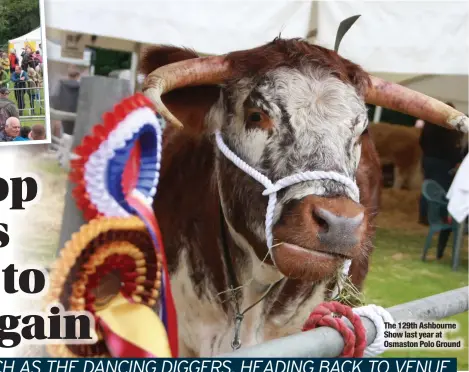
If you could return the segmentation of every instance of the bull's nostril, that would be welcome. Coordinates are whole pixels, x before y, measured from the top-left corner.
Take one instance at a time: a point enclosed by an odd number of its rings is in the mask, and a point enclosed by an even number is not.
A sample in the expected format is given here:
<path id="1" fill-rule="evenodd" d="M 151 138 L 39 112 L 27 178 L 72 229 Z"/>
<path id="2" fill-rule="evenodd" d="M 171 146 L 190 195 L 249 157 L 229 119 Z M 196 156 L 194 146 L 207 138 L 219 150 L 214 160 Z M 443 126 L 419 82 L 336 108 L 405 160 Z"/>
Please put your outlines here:
<path id="1" fill-rule="evenodd" d="M 313 214 L 315 222 L 321 227 L 318 236 L 322 244 L 329 247 L 329 249 L 337 251 L 351 247 L 358 243 L 359 239 L 358 234 L 364 218 L 364 214 L 360 213 L 354 217 L 342 217 L 322 208 L 317 208 Z M 324 225 L 327 228 L 324 230 Z"/>
<path id="2" fill-rule="evenodd" d="M 329 231 L 329 225 L 325 219 L 321 217 L 314 211 L 313 211 L 312 215 L 313 219 L 319 228 L 319 232 L 326 233 Z"/>

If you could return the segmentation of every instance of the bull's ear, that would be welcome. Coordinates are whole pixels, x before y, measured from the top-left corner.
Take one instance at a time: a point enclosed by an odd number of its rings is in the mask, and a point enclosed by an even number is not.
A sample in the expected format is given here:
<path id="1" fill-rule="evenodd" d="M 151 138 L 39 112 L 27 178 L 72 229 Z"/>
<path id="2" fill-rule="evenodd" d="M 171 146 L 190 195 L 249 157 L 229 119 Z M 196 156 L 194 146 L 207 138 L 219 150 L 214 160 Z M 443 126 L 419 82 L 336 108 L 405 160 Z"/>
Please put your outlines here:
<path id="1" fill-rule="evenodd" d="M 205 130 L 204 125 L 205 118 L 211 108 L 216 102 L 220 93 L 220 88 L 217 86 L 199 86 L 197 87 L 183 88 L 172 91 L 162 96 L 162 100 L 165 105 L 172 113 L 184 126 L 184 130 L 196 133 L 201 133 Z M 199 57 L 195 51 L 188 49 L 171 46 L 158 46 L 149 48 L 145 51 L 140 64 L 141 73 L 148 74 L 160 67 L 180 61 Z"/>
<path id="2" fill-rule="evenodd" d="M 194 58 L 198 58 L 199 56 L 196 52 L 190 49 L 182 48 L 174 47 L 176 46 L 161 45 L 148 48 L 143 52 L 143 56 L 140 62 L 140 69 L 142 73 L 146 75 L 150 73 L 154 70 L 162 66 L 185 60 Z"/>

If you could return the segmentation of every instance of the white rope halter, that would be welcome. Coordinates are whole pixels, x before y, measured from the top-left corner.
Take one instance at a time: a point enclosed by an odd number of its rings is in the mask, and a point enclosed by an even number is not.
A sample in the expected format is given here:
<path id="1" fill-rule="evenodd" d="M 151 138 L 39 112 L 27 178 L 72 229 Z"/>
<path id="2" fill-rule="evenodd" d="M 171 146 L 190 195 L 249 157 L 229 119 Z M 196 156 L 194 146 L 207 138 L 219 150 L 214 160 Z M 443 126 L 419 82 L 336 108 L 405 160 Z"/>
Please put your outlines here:
<path id="1" fill-rule="evenodd" d="M 269 197 L 266 213 L 265 226 L 265 231 L 268 249 L 270 253 L 273 245 L 273 238 L 272 229 L 274 214 L 274 210 L 277 203 L 277 192 L 285 188 L 301 182 L 319 180 L 333 180 L 346 186 L 351 193 L 351 197 L 355 202 L 359 202 L 359 189 L 355 182 L 349 178 L 336 172 L 330 171 L 312 171 L 302 172 L 292 175 L 283 178 L 274 183 L 265 176 L 249 165 L 241 159 L 227 147 L 222 138 L 220 131 L 216 130 L 215 134 L 216 142 L 219 149 L 232 163 L 263 185 L 266 188 L 262 194 Z M 347 275 L 352 260 L 346 260 L 344 264 L 343 273 Z"/>
<path id="2" fill-rule="evenodd" d="M 227 147 L 223 140 L 220 132 L 216 130 L 215 135 L 217 145 L 220 150 L 232 163 L 263 185 L 265 189 L 262 194 L 269 197 L 266 214 L 265 227 L 265 231 L 269 253 L 273 245 L 273 237 L 272 230 L 274 211 L 277 201 L 277 192 L 285 188 L 298 183 L 307 181 L 328 179 L 341 183 L 347 187 L 351 193 L 351 197 L 355 202 L 359 202 L 359 189 L 355 182 L 349 178 L 336 172 L 328 171 L 313 171 L 303 172 L 288 176 L 279 180 L 275 183 L 271 182 L 268 178 L 253 168 L 241 159 Z M 369 305 L 352 309 L 356 314 L 362 316 L 369 318 L 374 324 L 376 329 L 376 336 L 374 340 L 365 350 L 364 355 L 368 357 L 372 357 L 381 354 L 387 349 L 384 345 L 385 322 L 394 323 L 392 316 L 383 308 L 375 305 Z M 351 263 L 350 259 L 344 262 L 342 274 L 347 277 Z"/>

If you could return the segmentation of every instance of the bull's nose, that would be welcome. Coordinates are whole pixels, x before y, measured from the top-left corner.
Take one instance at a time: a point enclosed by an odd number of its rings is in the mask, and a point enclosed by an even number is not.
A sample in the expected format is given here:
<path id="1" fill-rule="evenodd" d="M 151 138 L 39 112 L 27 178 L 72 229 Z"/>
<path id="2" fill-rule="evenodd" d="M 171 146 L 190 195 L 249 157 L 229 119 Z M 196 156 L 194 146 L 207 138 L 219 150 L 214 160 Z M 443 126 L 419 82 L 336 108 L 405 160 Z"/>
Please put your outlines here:
<path id="1" fill-rule="evenodd" d="M 362 244 L 365 240 L 368 223 L 367 216 L 364 206 L 345 197 L 326 197 L 309 195 L 299 200 L 293 200 L 286 204 L 281 216 L 273 231 L 275 239 L 280 242 L 285 242 L 309 250 L 347 257 L 352 259 L 360 254 Z"/>
<path id="2" fill-rule="evenodd" d="M 323 208 L 315 208 L 313 211 L 313 217 L 319 228 L 318 237 L 321 244 L 333 252 L 340 253 L 353 247 L 359 243 L 360 237 L 359 231 L 364 219 L 364 213 L 362 212 L 353 217 L 346 217 L 335 214 Z"/>

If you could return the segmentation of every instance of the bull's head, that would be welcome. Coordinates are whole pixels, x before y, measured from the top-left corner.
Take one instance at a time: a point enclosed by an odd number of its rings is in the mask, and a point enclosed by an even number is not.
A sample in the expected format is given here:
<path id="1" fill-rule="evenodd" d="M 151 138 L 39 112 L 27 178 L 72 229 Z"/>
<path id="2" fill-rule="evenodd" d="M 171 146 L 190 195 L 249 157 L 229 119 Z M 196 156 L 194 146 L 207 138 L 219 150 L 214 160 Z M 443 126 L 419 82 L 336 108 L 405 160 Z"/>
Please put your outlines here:
<path id="1" fill-rule="evenodd" d="M 231 53 L 223 56 L 190 59 L 161 67 L 149 74 L 146 81 L 145 93 L 154 103 L 157 111 L 172 125 L 183 126 L 164 105 L 160 96 L 175 89 L 192 86 L 211 85 L 220 87 L 219 99 L 214 102 L 206 118 L 207 130 L 219 129 L 226 145 L 251 167 L 266 176 L 273 182 L 296 173 L 315 170 L 334 171 L 355 180 L 361 153 L 361 136 L 368 126 L 366 102 L 406 113 L 434 123 L 468 130 L 468 121 L 464 115 L 436 100 L 368 75 L 359 67 L 330 50 L 301 41 L 277 39 L 267 45 L 250 50 Z M 317 180 L 298 183 L 280 191 L 274 213 L 272 257 L 276 267 L 285 275 L 316 280 L 332 275 L 346 258 L 358 257 L 366 239 L 367 216 L 362 205 L 353 200 L 350 190 L 341 183 L 331 180 Z M 261 260 L 265 259 L 267 252 L 264 226 L 267 198 L 262 195 L 263 187 L 221 154 L 217 159 L 217 173 L 221 199 L 226 219 L 232 229 L 232 234 Z"/>

